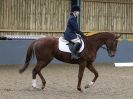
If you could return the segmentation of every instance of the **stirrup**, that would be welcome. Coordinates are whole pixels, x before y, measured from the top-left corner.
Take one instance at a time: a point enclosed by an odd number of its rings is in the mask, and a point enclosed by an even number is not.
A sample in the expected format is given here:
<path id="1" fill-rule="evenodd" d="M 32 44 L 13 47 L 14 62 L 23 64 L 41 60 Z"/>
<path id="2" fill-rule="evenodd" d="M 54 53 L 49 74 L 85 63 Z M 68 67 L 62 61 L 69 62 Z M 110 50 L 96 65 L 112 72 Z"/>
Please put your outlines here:
<path id="1" fill-rule="evenodd" d="M 71 59 L 79 59 L 80 57 L 76 55 L 71 55 Z"/>

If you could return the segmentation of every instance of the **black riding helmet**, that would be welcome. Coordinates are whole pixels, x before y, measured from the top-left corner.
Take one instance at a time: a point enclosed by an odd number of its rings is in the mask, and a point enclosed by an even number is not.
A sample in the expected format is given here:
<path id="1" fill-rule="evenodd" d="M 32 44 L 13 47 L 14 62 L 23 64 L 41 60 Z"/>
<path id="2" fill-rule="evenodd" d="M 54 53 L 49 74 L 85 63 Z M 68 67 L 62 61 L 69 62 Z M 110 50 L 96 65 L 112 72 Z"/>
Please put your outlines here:
<path id="1" fill-rule="evenodd" d="M 80 7 L 76 5 L 73 5 L 71 9 L 71 12 L 78 11 L 80 11 Z"/>

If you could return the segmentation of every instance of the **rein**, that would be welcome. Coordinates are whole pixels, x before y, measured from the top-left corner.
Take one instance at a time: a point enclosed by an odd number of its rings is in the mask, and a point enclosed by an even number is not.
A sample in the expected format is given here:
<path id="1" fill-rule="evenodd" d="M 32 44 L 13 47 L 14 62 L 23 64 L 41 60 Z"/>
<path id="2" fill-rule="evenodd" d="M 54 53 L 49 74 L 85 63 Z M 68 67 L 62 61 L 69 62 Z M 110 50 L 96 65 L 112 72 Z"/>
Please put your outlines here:
<path id="1" fill-rule="evenodd" d="M 82 38 L 80 35 L 77 35 L 79 38 L 82 46 L 82 40 L 81 42 Z M 84 39 L 83 40 L 84 42 Z"/>

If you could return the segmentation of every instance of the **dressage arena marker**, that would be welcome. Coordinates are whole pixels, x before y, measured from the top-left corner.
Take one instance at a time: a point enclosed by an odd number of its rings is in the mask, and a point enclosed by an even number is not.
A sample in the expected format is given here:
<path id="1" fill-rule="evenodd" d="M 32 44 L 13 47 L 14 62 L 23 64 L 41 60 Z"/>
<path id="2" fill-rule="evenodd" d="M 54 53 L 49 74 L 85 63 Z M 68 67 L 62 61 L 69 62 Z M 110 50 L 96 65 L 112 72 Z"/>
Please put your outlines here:
<path id="1" fill-rule="evenodd" d="M 114 63 L 114 66 L 117 67 L 133 67 L 133 62 L 128 62 L 124 63 Z"/>

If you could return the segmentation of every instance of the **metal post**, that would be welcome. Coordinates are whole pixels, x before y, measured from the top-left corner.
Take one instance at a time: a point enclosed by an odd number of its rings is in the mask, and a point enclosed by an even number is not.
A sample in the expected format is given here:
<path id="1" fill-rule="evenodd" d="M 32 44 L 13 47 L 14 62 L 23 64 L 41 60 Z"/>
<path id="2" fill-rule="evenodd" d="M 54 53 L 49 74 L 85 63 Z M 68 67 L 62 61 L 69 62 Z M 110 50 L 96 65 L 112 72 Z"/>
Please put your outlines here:
<path id="1" fill-rule="evenodd" d="M 77 4 L 80 8 L 81 10 L 81 0 L 77 0 Z M 80 17 L 79 15 L 78 19 L 79 29 L 80 27 Z M 80 13 L 81 15 L 81 12 Z"/>
<path id="2" fill-rule="evenodd" d="M 71 5 L 77 5 L 77 0 L 71 0 Z"/>

